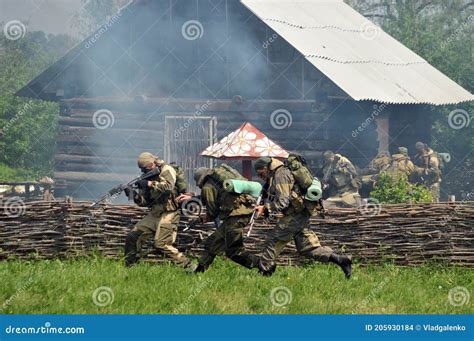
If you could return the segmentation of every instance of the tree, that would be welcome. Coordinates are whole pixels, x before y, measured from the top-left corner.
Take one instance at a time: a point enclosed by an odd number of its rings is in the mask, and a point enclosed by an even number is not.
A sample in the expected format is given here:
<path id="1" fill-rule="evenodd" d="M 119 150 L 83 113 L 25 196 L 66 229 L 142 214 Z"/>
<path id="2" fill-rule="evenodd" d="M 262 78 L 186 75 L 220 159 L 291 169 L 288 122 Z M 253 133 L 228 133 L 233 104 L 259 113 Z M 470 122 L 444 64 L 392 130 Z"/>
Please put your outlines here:
<path id="1" fill-rule="evenodd" d="M 54 62 L 61 56 L 74 44 L 74 40 L 65 35 L 47 35 L 42 32 L 32 32 L 25 35 L 21 40 L 8 40 L 5 35 L 0 35 L 0 68 L 2 72 L 0 76 L 0 147 L 2 151 L 0 155 L 0 180 L 31 180 L 35 177 L 42 175 L 49 175 L 52 171 L 58 108 L 56 104 L 42 101 L 34 101 L 14 96 L 14 93 Z"/>
<path id="2" fill-rule="evenodd" d="M 474 1 L 463 0 L 348 0 L 349 4 L 365 16 L 379 25 L 388 33 L 425 59 L 432 65 L 469 91 L 474 92 L 473 34 L 474 12 Z M 442 190 L 446 193 L 459 193 L 472 191 L 474 138 L 474 123 L 466 124 L 473 120 L 474 102 L 458 104 L 454 106 L 432 107 L 431 112 L 433 119 L 431 146 L 439 152 L 449 152 L 453 159 L 444 171 L 445 179 L 442 184 Z M 455 115 L 461 120 L 460 124 L 452 123 Z"/>

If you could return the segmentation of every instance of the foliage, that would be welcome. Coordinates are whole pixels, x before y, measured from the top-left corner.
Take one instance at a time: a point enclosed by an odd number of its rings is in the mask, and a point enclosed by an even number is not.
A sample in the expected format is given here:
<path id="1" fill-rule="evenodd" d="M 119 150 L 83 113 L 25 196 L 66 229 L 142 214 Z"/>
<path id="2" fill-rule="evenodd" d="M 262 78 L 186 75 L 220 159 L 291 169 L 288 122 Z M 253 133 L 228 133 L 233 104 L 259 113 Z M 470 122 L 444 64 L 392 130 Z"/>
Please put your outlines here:
<path id="1" fill-rule="evenodd" d="M 474 3 L 470 0 L 347 0 L 350 4 L 369 19 L 377 23 L 388 33 L 418 54 L 443 73 L 472 93 L 474 89 L 473 39 Z M 469 169 L 472 162 L 474 123 L 460 129 L 453 129 L 448 122 L 449 113 L 456 109 L 465 110 L 473 121 L 474 102 L 459 104 L 455 106 L 431 107 L 431 114 L 433 127 L 431 144 L 436 151 L 451 153 L 453 165 L 448 166 Z"/>
<path id="2" fill-rule="evenodd" d="M 0 90 L 0 148 L 3 152 L 0 156 L 0 180 L 32 180 L 36 177 L 50 175 L 54 168 L 54 155 L 58 115 L 58 105 L 54 103 L 32 100 L 16 97 L 15 93 L 61 57 L 73 46 L 78 42 L 66 35 L 54 35 L 41 32 L 27 32 L 23 38 L 13 41 L 7 39 L 4 34 L 0 35 Z M 118 0 L 84 1 L 83 11 L 75 19 L 75 23 L 81 28 L 89 33 L 105 20 L 106 16 L 115 12 L 125 2 Z"/>
<path id="3" fill-rule="evenodd" d="M 433 198 L 431 194 L 426 187 L 416 184 L 410 184 L 406 175 L 394 177 L 385 173 L 381 173 L 373 190 L 370 194 L 370 197 L 375 199 L 384 204 L 408 203 L 410 202 L 414 203 L 431 202 Z"/>
<path id="4" fill-rule="evenodd" d="M 26 181 L 31 180 L 37 177 L 35 173 L 30 170 L 23 169 L 19 168 L 12 168 L 0 163 L 0 181 Z"/>
<path id="5" fill-rule="evenodd" d="M 57 104 L 41 101 L 33 101 L 15 96 L 14 93 L 63 55 L 74 42 L 70 37 L 63 35 L 46 35 L 41 32 L 27 33 L 21 40 L 9 41 L 4 35 L 0 35 L 0 68 L 2 72 L 0 76 L 0 148 L 3 152 L 0 156 L 1 165 L 0 180 L 31 180 L 35 177 L 51 174 L 57 125 L 58 109 Z M 19 170 L 12 172 L 12 167 Z"/>
<path id="6" fill-rule="evenodd" d="M 132 268 L 125 268 L 121 262 L 100 258 L 62 261 L 5 261 L 0 263 L 2 278 L 0 301 L 4 302 L 14 297 L 2 313 L 29 314 L 129 314 L 133 313 L 150 314 L 167 314 L 171 313 L 188 314 L 260 314 L 264 313 L 277 314 L 352 314 L 411 314 L 415 313 L 468 314 L 473 310 L 469 304 L 456 307 L 448 303 L 448 291 L 456 286 L 463 286 L 472 291 L 473 272 L 464 268 L 435 264 L 416 267 L 398 267 L 391 265 L 355 267 L 352 279 L 346 280 L 338 266 L 319 264 L 306 267 L 278 267 L 276 273 L 271 278 L 259 276 L 256 270 L 247 270 L 219 257 L 207 272 L 197 275 L 189 275 L 176 266 L 164 265 L 140 264 Z M 115 296 L 112 303 L 103 307 L 96 306 L 93 302 L 93 292 L 100 287 L 109 287 Z M 286 305 L 280 307 L 273 305 L 270 298 L 273 288 L 286 287 L 291 293 L 291 301 Z M 281 294 L 277 302 L 284 300 Z"/>

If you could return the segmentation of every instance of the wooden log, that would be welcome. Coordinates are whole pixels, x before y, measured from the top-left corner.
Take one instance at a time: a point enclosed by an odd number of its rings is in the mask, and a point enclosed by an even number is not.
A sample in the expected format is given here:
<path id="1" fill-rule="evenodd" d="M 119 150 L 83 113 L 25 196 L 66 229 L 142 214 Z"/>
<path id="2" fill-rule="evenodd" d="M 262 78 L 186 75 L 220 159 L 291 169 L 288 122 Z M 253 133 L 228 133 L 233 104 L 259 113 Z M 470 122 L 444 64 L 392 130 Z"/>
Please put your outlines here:
<path id="1" fill-rule="evenodd" d="M 431 260 L 436 260 L 468 267 L 474 267 L 474 252 L 472 248 L 474 237 L 473 225 L 474 215 L 474 203 L 395 205 L 382 205 L 381 215 L 371 216 L 364 216 L 362 209 L 328 209 L 328 219 L 311 218 L 311 227 L 319 236 L 323 244 L 342 252 L 351 253 L 361 264 L 374 263 L 381 263 L 388 260 L 403 266 L 418 265 Z M 85 255 L 95 250 L 102 252 L 106 257 L 120 258 L 126 234 L 138 220 L 146 214 L 146 209 L 127 205 L 105 205 L 91 210 L 89 202 L 76 202 L 70 203 L 33 201 L 26 204 L 25 214 L 15 217 L 8 216 L 4 207 L 0 205 L 0 259 L 12 256 L 27 259 L 34 253 L 38 258 L 49 258 Z M 183 231 L 192 218 L 183 217 L 180 224 L 177 242 L 180 250 L 198 257 L 203 250 L 203 240 L 215 230 L 213 224 L 205 224 Z M 244 241 L 250 252 L 258 253 L 274 226 L 272 221 L 260 219 L 256 221 L 253 235 Z M 279 259 L 279 264 L 304 264 L 305 260 L 297 254 L 294 246 L 291 242 Z M 146 245 L 148 252 L 147 260 L 160 263 L 164 259 L 155 251 L 151 240 Z M 449 224 L 439 218 L 450 214 Z"/>

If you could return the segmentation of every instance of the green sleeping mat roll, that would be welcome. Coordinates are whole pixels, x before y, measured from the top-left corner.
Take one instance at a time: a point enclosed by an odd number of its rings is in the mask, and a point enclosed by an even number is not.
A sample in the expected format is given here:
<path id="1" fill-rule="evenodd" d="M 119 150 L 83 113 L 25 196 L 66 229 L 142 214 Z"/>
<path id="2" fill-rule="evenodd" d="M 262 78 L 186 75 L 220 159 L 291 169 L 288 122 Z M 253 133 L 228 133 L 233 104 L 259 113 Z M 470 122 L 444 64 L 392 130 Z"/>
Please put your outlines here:
<path id="1" fill-rule="evenodd" d="M 306 199 L 310 201 L 318 201 L 322 196 L 322 189 L 321 182 L 316 178 L 314 178 L 312 183 L 310 187 L 307 190 L 307 192 L 305 198 Z"/>
<path id="2" fill-rule="evenodd" d="M 224 181 L 224 188 L 227 192 L 231 192 L 241 194 L 249 194 L 254 197 L 258 198 L 262 190 L 262 186 L 260 183 L 252 181 L 238 180 L 231 179 Z"/>

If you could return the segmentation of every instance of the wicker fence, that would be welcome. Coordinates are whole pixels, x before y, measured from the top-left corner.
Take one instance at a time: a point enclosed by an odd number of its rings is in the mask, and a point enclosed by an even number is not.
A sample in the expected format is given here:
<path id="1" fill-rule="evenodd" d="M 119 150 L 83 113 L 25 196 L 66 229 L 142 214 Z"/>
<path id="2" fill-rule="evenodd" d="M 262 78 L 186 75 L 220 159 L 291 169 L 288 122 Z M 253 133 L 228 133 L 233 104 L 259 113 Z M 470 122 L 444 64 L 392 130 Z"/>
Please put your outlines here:
<path id="1" fill-rule="evenodd" d="M 312 226 L 323 244 L 352 255 L 363 264 L 391 260 L 400 265 L 415 265 L 434 259 L 442 262 L 474 267 L 474 202 L 404 205 L 385 205 L 381 207 L 369 207 L 357 209 L 338 209 L 330 210 L 325 219 L 314 218 Z M 146 213 L 142 208 L 126 205 L 107 205 L 92 210 L 88 202 L 61 203 L 57 202 L 29 202 L 23 205 L 16 204 L 10 200 L 0 204 L 0 259 L 15 258 L 63 258 L 79 256 L 98 251 L 108 257 L 118 258 L 122 256 L 126 232 Z M 191 219 L 184 216 L 180 224 L 177 243 L 180 250 L 197 257 L 202 250 L 202 241 L 213 231 L 213 223 L 186 229 Z M 270 221 L 257 221 L 252 236 L 246 240 L 247 247 L 257 254 L 273 227 Z M 289 245 L 279 259 L 280 264 L 299 264 L 304 261 L 295 251 L 294 245 Z M 147 260 L 160 262 L 162 258 L 155 250 L 149 242 Z"/>

